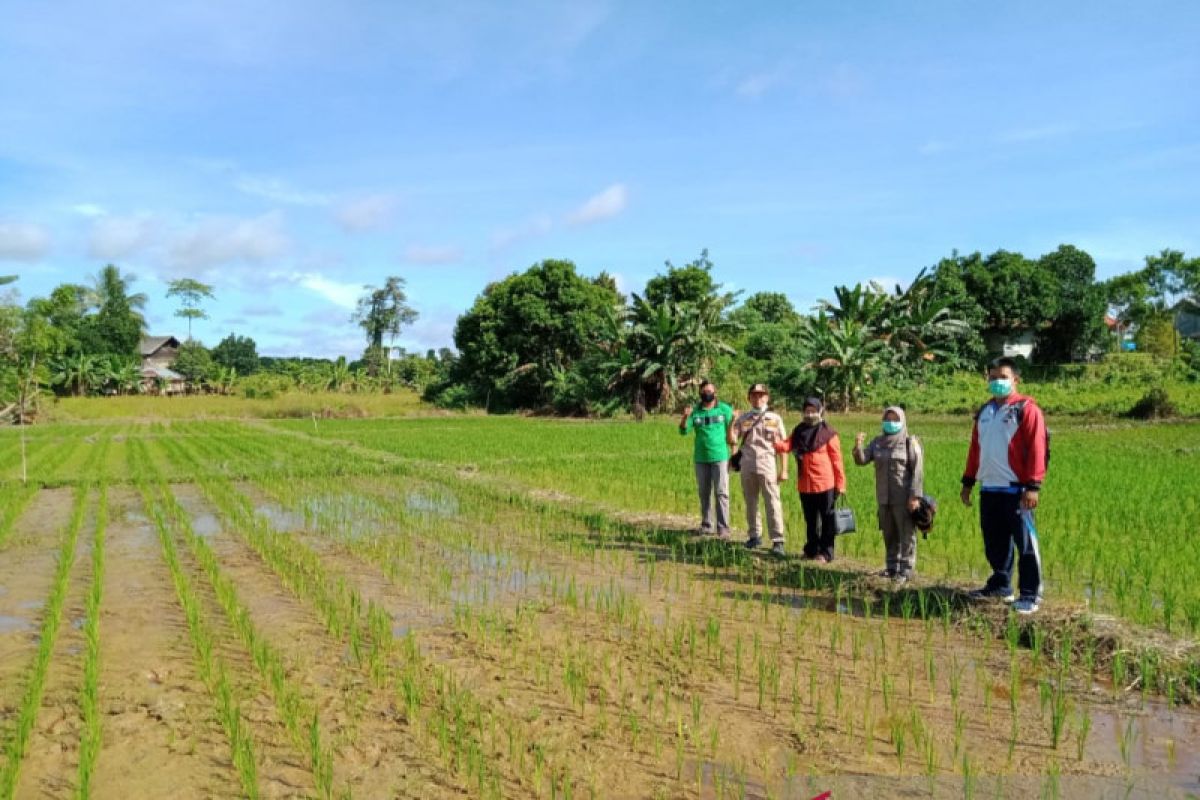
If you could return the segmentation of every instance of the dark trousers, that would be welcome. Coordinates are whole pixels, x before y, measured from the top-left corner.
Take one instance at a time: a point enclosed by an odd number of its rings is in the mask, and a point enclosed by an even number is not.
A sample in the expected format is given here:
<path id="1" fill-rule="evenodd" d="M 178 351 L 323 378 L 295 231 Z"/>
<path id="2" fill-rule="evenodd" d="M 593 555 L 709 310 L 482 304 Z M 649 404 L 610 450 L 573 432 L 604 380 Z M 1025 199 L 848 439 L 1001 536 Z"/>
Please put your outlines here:
<path id="1" fill-rule="evenodd" d="M 980 517 L 986 555 L 993 572 L 987 583 L 988 588 L 1011 589 L 1014 560 L 1017 560 L 1019 594 L 1024 598 L 1040 598 L 1042 593 L 1041 561 L 1033 512 L 1021 508 L 1021 494 L 982 490 L 980 497 Z"/>
<path id="2" fill-rule="evenodd" d="M 806 525 L 806 542 L 803 549 L 804 555 L 810 558 L 821 554 L 832 562 L 834 555 L 836 531 L 834 515 L 834 507 L 836 496 L 836 488 L 824 492 L 810 493 L 800 493 L 801 504 Z"/>

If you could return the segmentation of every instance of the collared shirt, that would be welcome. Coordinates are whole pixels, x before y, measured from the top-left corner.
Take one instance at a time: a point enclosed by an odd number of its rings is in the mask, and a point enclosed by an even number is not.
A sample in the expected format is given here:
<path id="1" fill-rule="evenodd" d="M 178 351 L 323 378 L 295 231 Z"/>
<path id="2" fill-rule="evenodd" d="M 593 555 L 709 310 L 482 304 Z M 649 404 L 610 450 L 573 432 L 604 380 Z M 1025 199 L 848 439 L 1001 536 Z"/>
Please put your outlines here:
<path id="1" fill-rule="evenodd" d="M 748 411 L 740 415 L 734 424 L 734 433 L 741 442 L 740 451 L 743 453 L 741 467 L 742 472 L 772 476 L 776 474 L 776 454 L 775 443 L 787 441 L 787 432 L 782 418 L 773 411 L 762 411 L 763 420 L 759 421 L 760 412 Z"/>

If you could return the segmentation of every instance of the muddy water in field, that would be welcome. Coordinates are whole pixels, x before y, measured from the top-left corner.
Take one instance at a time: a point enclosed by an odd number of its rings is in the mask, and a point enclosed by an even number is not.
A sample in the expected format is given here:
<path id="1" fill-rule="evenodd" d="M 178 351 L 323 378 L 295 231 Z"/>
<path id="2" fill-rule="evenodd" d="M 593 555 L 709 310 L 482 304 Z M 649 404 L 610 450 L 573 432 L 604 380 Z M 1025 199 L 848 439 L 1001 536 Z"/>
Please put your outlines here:
<path id="1" fill-rule="evenodd" d="M 94 517 L 89 504 L 76 541 L 74 565 L 70 573 L 54 648 L 45 678 L 41 707 L 33 728 L 17 786 L 16 797 L 62 797 L 72 794 L 77 782 L 80 737 L 83 725 L 78 691 L 83 679 L 83 661 L 84 637 L 81 629 L 85 608 L 85 600 L 91 581 L 92 536 Z"/>
<path id="2" fill-rule="evenodd" d="M 0 646 L 0 731 L 5 731 L 10 720 L 14 718 L 38 644 L 44 604 L 51 590 L 61 536 L 70 519 L 73 492 L 67 489 L 42 490 L 36 495 L 16 522 L 7 546 L 0 554 Z"/>
<path id="3" fill-rule="evenodd" d="M 284 659 L 305 700 L 319 715 L 323 735 L 333 746 L 335 787 L 344 787 L 360 798 L 461 796 L 463 791 L 450 776 L 429 763 L 424 750 L 397 714 L 393 690 L 373 684 L 354 662 L 346 643 L 329 635 L 313 606 L 286 589 L 279 575 L 244 541 L 224 527 L 209 540 L 225 575 L 232 583 L 258 631 Z M 217 513 L 203 497 L 190 495 L 184 506 L 193 519 Z M 304 540 L 304 533 L 296 533 L 299 542 Z"/>
<path id="4" fill-rule="evenodd" d="M 813 797 L 828 790 L 841 797 L 1180 797 L 1200 789 L 1200 717 L 1193 710 L 1108 703 L 1106 693 L 1072 692 L 1069 728 L 1055 751 L 1037 688 L 1045 670 L 1020 650 L 1015 682 L 1004 645 L 953 625 L 880 617 L 880 606 L 816 591 L 764 590 L 761 576 L 673 562 L 648 548 L 602 541 L 595 552 L 565 546 L 589 531 L 539 526 L 516 510 L 474 517 L 469 504 L 412 507 L 407 491 L 442 499 L 442 492 L 396 488 L 384 482 L 378 490 L 395 498 L 393 506 L 358 490 L 314 492 L 308 508 L 288 509 L 252 487 L 238 485 L 262 515 L 317 553 L 327 568 L 391 614 L 396 637 L 412 632 L 423 655 L 480 703 L 497 736 L 484 740 L 508 796 L 534 796 L 517 765 L 545 754 L 552 768 L 569 770 L 577 797 Z M 114 490 L 102 629 L 104 738 L 97 777 L 98 796 L 234 797 L 241 794 L 208 690 L 194 677 L 194 655 L 155 534 L 131 491 Z M 172 487 L 195 532 L 208 541 L 259 631 L 286 657 L 289 675 L 318 710 L 334 754 L 335 787 L 348 786 L 360 797 L 476 796 L 430 738 L 404 720 L 396 685 L 377 686 L 350 660 L 347 642 L 328 634 L 313 604 L 288 590 L 273 569 L 225 525 L 197 486 Z M 37 623 L 52 572 L 57 531 L 26 538 L 25 570 L 0 557 L 0 614 Z M 393 564 L 401 578 L 393 582 L 357 543 L 364 536 L 403 537 L 411 563 Z M 36 646 L 36 627 L 0 632 L 0 670 L 19 649 L 24 664 Z M 1086 707 L 1092 720 L 1082 759 L 1076 757 L 1077 714 Z M 287 757 L 281 749 L 264 751 L 263 777 Z M 256 730 L 274 713 L 264 692 Z M 249 688 L 246 656 L 229 653 Z M 287 796 L 287 787 L 267 781 L 266 793 Z M 1008 701 L 1014 684 L 1019 692 L 1015 720 Z M 518 738 L 515 752 L 505 738 L 510 729 Z M 55 506 L 36 498 L 30 511 Z M 301 755 L 287 769 L 305 772 Z M 540 794 L 552 794 L 544 775 Z M 64 726 L 61 714 L 45 724 Z"/>

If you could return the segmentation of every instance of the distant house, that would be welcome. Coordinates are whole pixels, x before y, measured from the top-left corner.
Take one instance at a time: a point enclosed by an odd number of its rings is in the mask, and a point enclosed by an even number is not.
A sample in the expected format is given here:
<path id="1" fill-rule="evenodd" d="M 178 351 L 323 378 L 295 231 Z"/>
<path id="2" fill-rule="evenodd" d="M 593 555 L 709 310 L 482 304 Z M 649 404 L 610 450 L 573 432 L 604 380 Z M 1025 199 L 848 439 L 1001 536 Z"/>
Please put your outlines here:
<path id="1" fill-rule="evenodd" d="M 1130 322 L 1124 322 L 1112 314 L 1105 314 L 1104 323 L 1108 331 L 1116 338 L 1118 349 L 1122 351 L 1136 351 L 1135 336 L 1137 329 L 1137 324 Z"/>
<path id="2" fill-rule="evenodd" d="M 186 382 L 183 376 L 171 369 L 181 344 L 175 336 L 148 336 L 143 338 L 139 346 L 139 350 L 142 362 L 141 374 L 144 391 L 148 393 L 177 394 L 183 393 L 186 388 Z"/>
<path id="3" fill-rule="evenodd" d="M 1021 357 L 1030 360 L 1033 354 L 1036 336 L 1034 331 L 1030 329 L 1020 329 L 1012 331 L 1000 331 L 990 330 L 983 333 L 984 342 L 988 352 L 1011 358 Z"/>

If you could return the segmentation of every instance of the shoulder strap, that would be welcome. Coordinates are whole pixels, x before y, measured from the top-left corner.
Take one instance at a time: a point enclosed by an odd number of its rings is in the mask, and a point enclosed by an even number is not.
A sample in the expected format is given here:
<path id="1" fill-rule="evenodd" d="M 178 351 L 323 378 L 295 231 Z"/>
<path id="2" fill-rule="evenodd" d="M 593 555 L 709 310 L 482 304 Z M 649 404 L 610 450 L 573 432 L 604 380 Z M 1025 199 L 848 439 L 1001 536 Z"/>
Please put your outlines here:
<path id="1" fill-rule="evenodd" d="M 764 411 L 758 415 L 758 418 L 749 430 L 741 434 L 739 441 L 739 445 L 744 442 L 746 436 L 764 420 L 768 411 Z"/>

